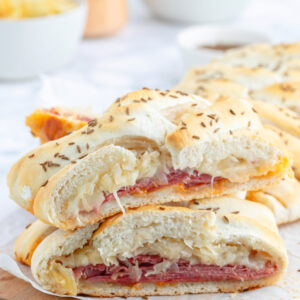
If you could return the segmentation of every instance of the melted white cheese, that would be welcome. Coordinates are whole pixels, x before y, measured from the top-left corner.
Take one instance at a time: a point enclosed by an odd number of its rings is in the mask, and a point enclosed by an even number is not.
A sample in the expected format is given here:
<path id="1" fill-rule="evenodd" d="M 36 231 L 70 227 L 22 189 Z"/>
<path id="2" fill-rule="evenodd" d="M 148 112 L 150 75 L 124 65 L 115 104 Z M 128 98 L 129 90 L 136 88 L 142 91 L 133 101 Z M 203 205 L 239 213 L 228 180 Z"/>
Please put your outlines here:
<path id="1" fill-rule="evenodd" d="M 124 216 L 125 214 L 125 210 L 121 203 L 120 198 L 118 196 L 117 191 L 114 191 L 113 194 L 115 199 L 123 214 Z"/>

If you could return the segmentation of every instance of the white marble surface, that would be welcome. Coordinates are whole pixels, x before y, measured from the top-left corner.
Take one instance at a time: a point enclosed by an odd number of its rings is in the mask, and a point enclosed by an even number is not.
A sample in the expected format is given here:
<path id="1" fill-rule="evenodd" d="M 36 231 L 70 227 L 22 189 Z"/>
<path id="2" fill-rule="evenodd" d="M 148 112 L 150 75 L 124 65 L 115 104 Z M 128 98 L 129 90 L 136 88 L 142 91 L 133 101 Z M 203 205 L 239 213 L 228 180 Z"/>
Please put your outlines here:
<path id="1" fill-rule="evenodd" d="M 10 82 L 0 81 L 0 192 L 2 196 L 0 214 L 0 220 L 11 218 L 14 225 L 14 211 L 21 213 L 15 204 L 9 200 L 5 177 L 11 165 L 22 154 L 36 146 L 39 142 L 31 137 L 28 129 L 24 125 L 24 118 L 38 106 L 64 105 L 69 106 L 91 106 L 95 112 L 99 112 L 117 97 L 129 91 L 146 86 L 153 88 L 158 87 L 162 89 L 175 85 L 183 74 L 183 68 L 181 58 L 176 43 L 176 34 L 187 25 L 162 22 L 151 17 L 140 1 L 131 0 L 131 16 L 129 24 L 120 34 L 109 38 L 83 41 L 71 63 L 58 71 L 33 80 L 21 82 Z M 260 30 L 269 33 L 277 42 L 300 40 L 300 0 L 253 0 L 247 9 L 233 24 Z M 3 245 L 2 235 L 9 230 L 13 230 L 13 226 L 7 226 L 6 228 L 0 227 L 0 240 Z"/>

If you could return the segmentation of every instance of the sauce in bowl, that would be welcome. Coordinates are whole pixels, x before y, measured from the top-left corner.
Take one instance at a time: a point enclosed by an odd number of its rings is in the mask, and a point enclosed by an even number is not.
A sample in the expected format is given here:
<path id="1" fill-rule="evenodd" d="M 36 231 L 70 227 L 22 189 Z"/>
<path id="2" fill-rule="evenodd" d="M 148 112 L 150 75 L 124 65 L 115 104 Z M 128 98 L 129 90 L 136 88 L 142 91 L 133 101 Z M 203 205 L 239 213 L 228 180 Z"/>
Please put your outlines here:
<path id="1" fill-rule="evenodd" d="M 215 44 L 213 45 L 200 45 L 196 48 L 201 49 L 214 50 L 221 51 L 225 51 L 231 49 L 238 48 L 246 45 L 240 44 Z"/>

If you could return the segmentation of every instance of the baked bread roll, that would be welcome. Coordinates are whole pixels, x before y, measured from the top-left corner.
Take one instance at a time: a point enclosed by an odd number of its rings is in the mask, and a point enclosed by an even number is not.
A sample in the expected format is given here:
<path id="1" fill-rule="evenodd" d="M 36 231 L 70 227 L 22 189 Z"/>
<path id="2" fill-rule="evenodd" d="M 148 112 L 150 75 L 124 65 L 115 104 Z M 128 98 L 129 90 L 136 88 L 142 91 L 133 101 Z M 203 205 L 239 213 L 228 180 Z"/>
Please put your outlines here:
<path id="1" fill-rule="evenodd" d="M 72 229 L 94 223 L 119 212 L 123 209 L 167 202 L 187 201 L 197 198 L 231 193 L 242 190 L 257 190 L 282 178 L 290 169 L 290 158 L 282 148 L 278 135 L 272 131 L 264 129 L 257 114 L 249 102 L 245 100 L 220 101 L 210 106 L 204 100 L 176 92 L 158 92 L 145 89 L 128 95 L 111 106 L 105 114 L 82 129 L 59 140 L 45 144 L 27 154 L 13 166 L 8 176 L 11 197 L 23 207 L 33 212 L 42 221 L 63 229 Z"/>
<path id="2" fill-rule="evenodd" d="M 33 136 L 40 138 L 41 143 L 43 143 L 60 138 L 72 132 L 81 128 L 86 125 L 88 121 L 94 120 L 96 116 L 89 111 L 80 112 L 73 109 L 69 109 L 62 107 L 54 107 L 49 109 L 43 109 L 37 108 L 33 113 L 26 117 L 26 124 L 30 129 Z"/>
<path id="3" fill-rule="evenodd" d="M 282 63 L 281 71 L 271 71 L 262 67 L 254 68 L 239 66 L 232 66 L 224 64 L 212 64 L 202 67 L 191 68 L 186 74 L 181 82 L 172 89 L 179 90 L 197 95 L 214 102 L 221 97 L 244 98 L 250 97 L 255 100 L 259 100 L 282 106 L 290 109 L 300 115 L 300 107 L 300 58 Z M 297 65 L 293 65 L 294 61 Z"/>
<path id="4" fill-rule="evenodd" d="M 278 225 L 289 223 L 298 220 L 300 217 L 300 182 L 296 178 L 284 177 L 279 183 L 275 185 L 270 188 L 266 187 L 261 191 L 248 191 L 246 197 L 249 200 L 258 202 L 265 205 L 271 209 L 275 217 L 276 221 Z"/>
<path id="5" fill-rule="evenodd" d="M 299 154 L 300 140 L 300 123 L 298 103 L 300 103 L 300 86 L 298 82 L 288 82 L 284 83 L 276 83 L 257 90 L 249 91 L 249 97 L 255 100 L 252 104 L 259 115 L 263 123 L 268 125 L 272 125 L 272 130 L 278 128 L 277 133 L 293 156 L 293 169 L 297 178 L 300 178 L 300 158 Z M 223 100 L 230 97 L 235 98 L 238 93 L 248 93 L 245 85 L 244 87 L 247 91 L 242 90 L 243 85 L 232 86 L 232 91 L 229 84 L 236 84 L 229 80 L 229 78 L 233 79 L 235 75 L 222 73 L 225 78 L 221 79 L 214 79 L 206 80 L 203 74 L 209 71 L 209 65 L 202 68 L 194 68 L 189 70 L 181 83 L 173 88 L 175 89 L 180 88 L 185 91 L 201 96 L 203 96 L 213 102 Z M 238 69 L 244 69 L 239 66 Z M 213 66 L 221 66 L 217 64 Z"/>
<path id="6" fill-rule="evenodd" d="M 185 91 L 189 90 L 193 93 L 199 89 L 204 83 L 216 81 L 216 84 L 219 80 L 220 85 L 227 81 L 227 83 L 222 89 L 221 85 L 219 88 L 222 92 L 221 95 L 234 97 L 235 95 L 229 93 L 229 86 L 230 88 L 229 81 L 234 88 L 233 91 L 235 93 L 239 92 L 240 93 L 245 92 L 242 87 L 252 90 L 258 89 L 281 81 L 281 76 L 275 72 L 262 68 L 251 68 L 240 66 L 232 66 L 224 64 L 208 64 L 207 66 L 191 68 L 184 77 L 182 81 L 172 89 L 177 89 Z M 228 95 L 225 95 L 226 90 L 228 90 Z"/>
<path id="7" fill-rule="evenodd" d="M 252 104 L 258 113 L 263 123 L 272 125 L 277 128 L 286 132 L 296 137 L 296 138 L 300 138 L 300 117 L 296 113 L 291 110 L 287 108 L 282 107 L 282 106 L 261 101 L 253 101 Z"/>
<path id="8" fill-rule="evenodd" d="M 261 67 L 277 72 L 283 71 L 283 74 L 286 70 L 283 65 L 290 60 L 296 59 L 300 59 L 300 41 L 295 43 L 274 45 L 268 44 L 256 44 L 229 50 L 222 55 L 214 59 L 213 62 L 216 63 L 225 64 L 235 66 L 242 66 L 252 68 L 256 68 Z"/>
<path id="9" fill-rule="evenodd" d="M 293 163 L 292 168 L 297 179 L 300 180 L 300 157 L 299 153 L 300 145 L 300 139 L 282 130 L 280 130 L 271 125 L 265 125 L 265 127 L 270 129 L 277 133 L 284 143 L 288 152 L 292 155 L 292 159 Z"/>
<path id="10" fill-rule="evenodd" d="M 254 202 L 233 198 L 217 203 L 223 208 L 211 209 L 215 200 L 207 200 L 206 205 L 210 206 L 209 210 L 162 206 L 148 206 L 134 210 L 129 210 L 126 215 L 120 214 L 110 218 L 100 225 L 96 224 L 70 232 L 58 230 L 46 238 L 38 247 L 33 255 L 31 268 L 34 277 L 43 288 L 52 292 L 71 295 L 84 294 L 103 297 L 123 296 L 174 295 L 189 293 L 228 292 L 236 292 L 273 284 L 282 276 L 287 264 L 287 257 L 283 243 L 278 234 L 273 215 L 268 208 Z"/>
<path id="11" fill-rule="evenodd" d="M 227 79 L 212 79 L 200 81 L 190 80 L 186 76 L 186 78 L 171 90 L 182 91 L 193 94 L 204 98 L 212 102 L 216 101 L 223 97 L 244 98 L 248 97 L 248 90 L 246 87 L 231 81 Z"/>
<path id="12" fill-rule="evenodd" d="M 251 98 L 256 100 L 260 100 L 277 105 L 280 105 L 281 107 L 285 107 L 295 112 L 299 117 L 300 113 L 300 81 L 289 81 L 291 82 L 278 83 L 264 87 L 255 91 L 251 92 Z"/>
<path id="13" fill-rule="evenodd" d="M 300 57 L 296 58 L 294 58 L 287 60 L 283 62 L 282 63 L 280 70 L 280 73 L 284 78 L 286 82 L 293 81 L 300 81 Z"/>
<path id="14" fill-rule="evenodd" d="M 26 265 L 30 266 L 32 256 L 34 252 L 37 247 L 43 240 L 45 238 L 49 235 L 56 230 L 56 228 L 47 224 L 42 223 L 42 222 L 38 220 L 33 223 L 27 226 L 23 233 L 19 235 L 15 242 L 14 249 L 14 253 L 16 260 Z"/>
<path id="15" fill-rule="evenodd" d="M 264 124 L 264 127 L 269 129 L 275 132 L 284 144 L 287 150 L 292 155 L 293 167 L 292 166 L 295 176 L 300 180 L 300 157 L 299 153 L 300 145 L 300 119 L 297 114 L 290 110 L 282 107 L 265 102 L 259 101 L 253 101 L 252 103 L 259 115 L 261 120 Z"/>

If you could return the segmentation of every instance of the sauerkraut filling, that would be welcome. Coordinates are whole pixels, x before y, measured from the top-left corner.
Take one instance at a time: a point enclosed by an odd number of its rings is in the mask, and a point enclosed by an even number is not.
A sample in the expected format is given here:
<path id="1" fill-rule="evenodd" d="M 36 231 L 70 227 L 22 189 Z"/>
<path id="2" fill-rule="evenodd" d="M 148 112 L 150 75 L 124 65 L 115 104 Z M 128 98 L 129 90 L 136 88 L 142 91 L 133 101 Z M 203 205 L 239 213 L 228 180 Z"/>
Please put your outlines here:
<path id="1" fill-rule="evenodd" d="M 209 185 L 213 186 L 217 182 L 226 180 L 225 178 L 218 176 L 219 177 L 214 177 L 208 174 L 200 174 L 195 170 L 191 171 L 187 171 L 177 170 L 171 169 L 168 173 L 164 172 L 159 173 L 153 177 L 144 178 L 137 180 L 135 184 L 131 186 L 123 187 L 117 191 L 113 193 L 104 193 L 98 197 L 101 204 L 94 207 L 93 209 L 96 213 L 101 205 L 109 201 L 114 200 L 119 201 L 118 197 L 122 197 L 127 196 L 133 194 L 148 193 L 169 186 L 176 185 L 180 185 L 183 189 L 187 189 L 192 187 L 204 185 Z M 84 213 L 88 212 L 88 210 L 82 209 L 79 213 Z"/>
<path id="2" fill-rule="evenodd" d="M 152 149 L 148 149 L 147 151 L 132 155 L 132 152 L 128 153 L 127 162 L 115 163 L 105 171 L 100 170 L 99 174 L 80 186 L 80 189 L 74 189 L 74 201 L 68 201 L 67 204 L 70 214 L 75 214 L 77 218 L 79 213 L 83 216 L 91 213 L 96 215 L 101 210 L 103 205 L 111 200 L 116 201 L 122 211 L 124 211 L 122 204 L 119 198 L 135 194 L 146 194 L 168 187 L 173 187 L 182 192 L 197 188 L 203 186 L 211 187 L 211 191 L 218 190 L 218 187 L 227 182 L 237 183 L 244 183 L 254 178 L 258 179 L 262 176 L 270 177 L 283 172 L 288 163 L 288 159 L 277 157 L 276 162 L 271 162 L 262 164 L 257 161 L 251 161 L 250 164 L 240 161 L 235 168 L 230 167 L 227 159 L 216 162 L 210 169 L 197 167 L 175 168 L 172 166 L 171 159 L 165 152 L 161 153 Z"/>
<path id="3" fill-rule="evenodd" d="M 277 270 L 277 266 L 270 261 L 266 261 L 263 266 L 259 268 L 255 268 L 239 264 L 235 265 L 229 264 L 222 266 L 209 264 L 195 263 L 185 259 L 180 259 L 175 262 L 157 255 L 140 255 L 121 261 L 119 259 L 118 264 L 106 266 L 105 264 L 88 265 L 72 268 L 74 276 L 77 280 L 86 280 L 90 282 L 105 282 L 123 284 L 127 285 L 131 284 L 147 282 L 161 283 L 176 282 L 195 282 L 218 281 L 235 280 L 240 281 L 257 279 L 267 277 L 275 274 Z"/>

